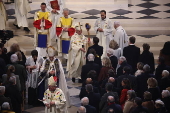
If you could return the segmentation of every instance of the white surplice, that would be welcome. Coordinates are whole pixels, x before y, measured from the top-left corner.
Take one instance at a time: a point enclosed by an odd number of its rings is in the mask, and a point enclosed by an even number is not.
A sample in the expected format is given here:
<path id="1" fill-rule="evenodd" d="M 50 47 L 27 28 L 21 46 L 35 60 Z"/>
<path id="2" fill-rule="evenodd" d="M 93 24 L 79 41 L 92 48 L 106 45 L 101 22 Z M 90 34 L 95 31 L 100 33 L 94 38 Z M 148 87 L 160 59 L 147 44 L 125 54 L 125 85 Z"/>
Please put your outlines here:
<path id="1" fill-rule="evenodd" d="M 45 0 L 45 2 L 47 6 L 47 11 L 48 11 L 51 12 L 51 19 L 52 23 L 52 27 L 50 29 L 50 38 L 53 39 L 53 38 L 57 39 L 56 30 L 58 19 L 62 16 L 64 5 L 63 0 L 58 0 L 58 4 L 60 8 L 60 10 L 57 10 L 57 13 L 52 13 L 51 11 L 53 10 L 51 7 L 51 3 L 49 2 L 54 1 L 56 0 Z"/>
<path id="2" fill-rule="evenodd" d="M 4 3 L 2 2 L 0 2 L 0 22 L 1 26 L 0 24 L 0 30 L 5 30 L 7 18 L 6 10 L 4 6 Z"/>
<path id="3" fill-rule="evenodd" d="M 27 14 L 30 10 L 31 12 L 30 4 L 29 6 L 28 0 L 14 0 L 15 6 L 15 14 L 16 18 L 14 24 L 19 26 L 20 27 L 28 27 Z"/>
<path id="4" fill-rule="evenodd" d="M 113 25 L 109 18 L 105 18 L 103 21 L 101 18 L 98 18 L 95 23 L 94 28 L 94 29 L 96 33 L 96 37 L 100 38 L 99 39 L 99 45 L 102 46 L 103 46 L 103 53 L 102 57 L 108 56 L 106 55 L 106 51 L 109 47 L 109 44 L 113 37 L 112 35 L 113 31 Z M 100 32 L 99 33 L 98 28 L 102 28 L 103 30 L 103 32 Z"/>
<path id="5" fill-rule="evenodd" d="M 128 46 L 128 35 L 127 35 L 125 30 L 124 30 L 122 26 L 120 26 L 116 28 L 116 33 L 115 31 L 114 39 L 118 44 L 121 49 L 122 53 L 121 53 L 123 56 L 123 51 L 124 47 Z"/>

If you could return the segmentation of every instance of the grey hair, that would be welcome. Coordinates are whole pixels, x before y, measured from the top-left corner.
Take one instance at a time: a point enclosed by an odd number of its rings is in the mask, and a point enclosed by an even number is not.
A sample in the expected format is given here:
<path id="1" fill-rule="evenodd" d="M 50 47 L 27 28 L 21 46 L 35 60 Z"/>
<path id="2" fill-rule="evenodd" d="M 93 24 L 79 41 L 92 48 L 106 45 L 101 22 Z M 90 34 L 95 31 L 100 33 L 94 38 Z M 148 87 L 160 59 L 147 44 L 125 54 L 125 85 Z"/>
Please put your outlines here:
<path id="1" fill-rule="evenodd" d="M 1 95 L 5 93 L 5 86 L 0 86 L 0 93 Z"/>
<path id="2" fill-rule="evenodd" d="M 18 56 L 16 54 L 12 54 L 10 58 L 11 62 L 14 63 L 18 61 Z"/>
<path id="3" fill-rule="evenodd" d="M 89 100 L 88 97 L 85 97 L 81 99 L 81 103 L 84 107 L 84 105 L 88 105 L 89 104 Z"/>
<path id="4" fill-rule="evenodd" d="M 163 70 L 162 73 L 163 77 L 169 77 L 169 71 L 165 70 Z"/>
<path id="5" fill-rule="evenodd" d="M 2 109 L 5 110 L 9 110 L 10 108 L 10 106 L 8 102 L 4 102 L 2 105 Z"/>
<path id="6" fill-rule="evenodd" d="M 114 96 L 108 96 L 108 102 L 113 103 L 111 102 L 115 102 Z"/>
<path id="7" fill-rule="evenodd" d="M 69 11 L 69 9 L 68 8 L 64 8 L 63 11 Z"/>
<path id="8" fill-rule="evenodd" d="M 120 25 L 120 22 L 119 21 L 115 21 L 114 24 L 116 25 Z"/>
<path id="9" fill-rule="evenodd" d="M 89 92 L 93 92 L 93 86 L 91 84 L 87 84 L 85 87 L 85 89 Z"/>
<path id="10" fill-rule="evenodd" d="M 162 97 L 169 97 L 170 96 L 170 92 L 167 90 L 163 90 L 162 93 Z"/>
<path id="11" fill-rule="evenodd" d="M 88 54 L 88 61 L 94 61 L 95 58 L 93 54 Z"/>
<path id="12" fill-rule="evenodd" d="M 149 72 L 150 70 L 150 66 L 147 64 L 146 63 L 143 67 L 144 72 Z"/>
<path id="13" fill-rule="evenodd" d="M 126 61 L 126 58 L 123 56 L 122 56 L 118 59 L 123 62 L 124 61 Z"/>
<path id="14" fill-rule="evenodd" d="M 84 106 L 80 106 L 78 109 L 78 113 L 86 113 L 86 108 Z"/>
<path id="15" fill-rule="evenodd" d="M 15 76 L 11 76 L 9 79 L 9 82 L 13 84 L 16 84 L 16 77 Z"/>
<path id="16" fill-rule="evenodd" d="M 135 99 L 136 95 L 135 91 L 133 90 L 128 90 L 127 93 L 128 94 L 130 98 L 128 99 L 131 101 Z"/>

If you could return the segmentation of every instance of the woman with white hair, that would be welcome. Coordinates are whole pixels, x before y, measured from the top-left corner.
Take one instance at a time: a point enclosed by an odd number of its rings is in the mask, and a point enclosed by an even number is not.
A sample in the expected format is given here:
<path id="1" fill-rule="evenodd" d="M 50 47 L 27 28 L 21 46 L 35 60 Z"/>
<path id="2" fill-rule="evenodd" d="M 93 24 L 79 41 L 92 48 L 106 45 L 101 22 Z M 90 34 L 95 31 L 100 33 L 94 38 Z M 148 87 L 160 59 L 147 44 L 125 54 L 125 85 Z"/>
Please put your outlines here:
<path id="1" fill-rule="evenodd" d="M 1 107 L 1 113 L 16 113 L 10 110 L 10 106 L 8 102 L 4 102 Z"/>
<path id="2" fill-rule="evenodd" d="M 115 40 L 111 40 L 109 46 L 109 48 L 113 49 L 113 53 L 114 52 L 113 54 L 117 57 L 118 60 L 123 54 L 121 52 L 122 50 L 119 46 L 117 42 Z"/>
<path id="3" fill-rule="evenodd" d="M 155 101 L 155 112 L 153 113 L 168 113 L 165 107 L 165 106 L 164 102 L 158 99 L 158 100 Z"/>
<path id="4" fill-rule="evenodd" d="M 168 111 L 168 113 L 170 113 L 170 92 L 167 90 L 163 90 L 162 93 L 162 101 L 164 102 L 165 106 Z"/>
<path id="5" fill-rule="evenodd" d="M 169 71 L 165 70 L 163 70 L 162 73 L 162 77 L 160 81 L 160 86 L 159 84 L 160 88 L 161 91 L 166 89 L 166 88 L 170 86 L 170 80 L 169 75 Z"/>

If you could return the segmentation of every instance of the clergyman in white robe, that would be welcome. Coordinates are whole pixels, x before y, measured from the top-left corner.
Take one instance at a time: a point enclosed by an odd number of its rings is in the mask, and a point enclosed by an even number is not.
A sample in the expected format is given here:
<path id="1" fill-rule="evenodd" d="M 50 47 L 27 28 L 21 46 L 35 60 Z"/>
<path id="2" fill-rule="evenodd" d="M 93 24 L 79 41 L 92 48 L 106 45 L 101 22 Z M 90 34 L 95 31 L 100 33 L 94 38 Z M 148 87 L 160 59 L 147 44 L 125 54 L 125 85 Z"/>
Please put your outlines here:
<path id="1" fill-rule="evenodd" d="M 51 6 L 51 2 L 50 4 L 51 1 L 56 1 L 54 0 L 45 0 L 45 2 L 47 6 L 47 11 L 51 12 L 51 16 L 52 26 L 50 29 L 50 38 L 52 39 L 54 39 L 52 38 L 57 39 L 56 30 L 58 19 L 62 16 L 64 5 L 63 0 L 57 0 L 58 1 L 59 9 L 61 10 L 56 10 L 56 12 L 53 12 L 53 10 Z"/>
<path id="2" fill-rule="evenodd" d="M 4 6 L 4 4 L 2 0 L 0 0 L 0 21 L 1 25 L 0 26 L 0 30 L 4 30 L 6 26 L 7 17 L 6 10 Z"/>
<path id="3" fill-rule="evenodd" d="M 17 27 L 28 27 L 27 14 L 30 10 L 31 12 L 30 4 L 29 6 L 28 0 L 14 0 L 15 4 L 15 14 L 16 18 L 14 24 L 17 25 L 19 26 Z"/>
<path id="4" fill-rule="evenodd" d="M 96 33 L 96 37 L 100 38 L 99 39 L 99 45 L 104 47 L 102 48 L 104 49 L 103 52 L 102 58 L 108 55 L 106 55 L 106 51 L 109 47 L 109 44 L 112 38 L 113 38 L 112 34 L 113 30 L 113 26 L 112 23 L 109 18 L 105 17 L 104 19 L 101 17 L 102 18 L 98 18 L 95 23 L 94 28 L 94 29 Z M 99 28 L 103 29 L 103 32 L 101 32 L 98 30 Z"/>
<path id="5" fill-rule="evenodd" d="M 128 35 L 127 35 L 125 30 L 124 30 L 122 26 L 120 26 L 120 22 L 114 22 L 114 26 L 116 30 L 114 37 L 114 39 L 118 44 L 121 49 L 121 54 L 123 54 L 123 51 L 124 47 L 128 46 Z"/>

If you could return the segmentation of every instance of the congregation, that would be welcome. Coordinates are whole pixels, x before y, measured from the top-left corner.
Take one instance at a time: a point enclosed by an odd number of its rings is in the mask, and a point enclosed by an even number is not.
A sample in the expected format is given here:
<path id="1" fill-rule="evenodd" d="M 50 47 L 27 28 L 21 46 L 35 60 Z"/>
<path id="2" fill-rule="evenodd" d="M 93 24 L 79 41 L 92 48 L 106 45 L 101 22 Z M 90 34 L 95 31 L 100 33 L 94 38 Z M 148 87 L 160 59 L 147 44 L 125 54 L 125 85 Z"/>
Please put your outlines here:
<path id="1" fill-rule="evenodd" d="M 45 3 L 40 4 L 40 9 L 35 15 L 33 24 L 35 28 L 34 36 L 35 40 L 34 45 L 35 49 L 31 51 L 30 57 L 27 57 L 16 42 L 10 45 L 10 50 L 6 49 L 3 43 L 0 43 L 0 109 L 2 113 L 20 113 L 24 111 L 24 105 L 27 104 L 34 106 L 45 106 L 45 113 L 69 113 L 68 109 L 71 105 L 70 96 L 67 85 L 66 78 L 71 78 L 73 83 L 78 83 L 82 84 L 79 96 L 82 105 L 77 109 L 76 113 L 170 113 L 170 50 L 170 41 L 166 42 L 160 51 L 158 61 L 155 62 L 154 55 L 150 50 L 150 45 L 147 43 L 143 43 L 143 50 L 142 50 L 134 44 L 137 40 L 134 36 L 128 37 L 126 30 L 122 27 L 120 22 L 116 21 L 112 24 L 111 20 L 107 17 L 105 9 L 100 11 L 100 18 L 97 19 L 94 24 L 94 29 L 96 33 L 96 37 L 85 37 L 82 32 L 82 24 L 79 22 L 74 24 L 74 19 L 69 16 L 69 9 L 64 7 L 64 1 L 60 0 L 45 0 Z M 30 32 L 26 18 L 26 15 L 30 10 L 28 3 L 21 0 L 24 5 L 28 5 L 23 13 L 17 5 L 16 0 L 15 3 L 16 21 L 14 25 L 18 30 L 22 26 L 26 32 Z M 66 72 L 63 68 L 62 62 L 59 58 L 65 59 L 67 63 L 67 67 Z M 52 39 L 56 39 L 57 47 L 52 47 Z M 90 29 L 91 26 L 87 24 L 85 29 Z M 114 36 L 112 35 L 114 27 L 115 31 Z M 64 74 L 68 72 L 68 76 Z M 2 5 L 2 0 L 0 2 Z"/>

